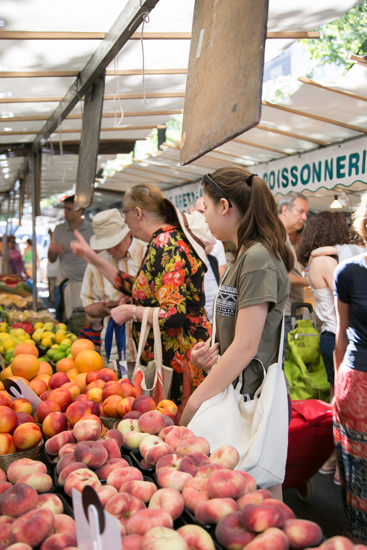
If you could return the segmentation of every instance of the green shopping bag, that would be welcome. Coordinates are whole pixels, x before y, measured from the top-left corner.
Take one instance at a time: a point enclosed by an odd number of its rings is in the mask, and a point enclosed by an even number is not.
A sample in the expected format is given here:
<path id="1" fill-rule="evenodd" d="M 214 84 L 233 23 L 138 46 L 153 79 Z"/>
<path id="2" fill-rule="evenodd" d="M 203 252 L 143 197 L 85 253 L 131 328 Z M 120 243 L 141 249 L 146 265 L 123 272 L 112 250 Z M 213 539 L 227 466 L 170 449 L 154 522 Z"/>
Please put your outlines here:
<path id="1" fill-rule="evenodd" d="M 319 343 L 320 339 L 320 333 L 313 325 L 312 320 L 304 320 L 302 319 L 297 321 L 296 327 L 289 332 L 287 342 L 284 365 L 284 373 L 289 383 L 290 389 L 289 393 L 292 400 L 317 399 L 329 401 L 330 397 L 330 386 L 327 379 L 326 371 L 320 351 Z"/>

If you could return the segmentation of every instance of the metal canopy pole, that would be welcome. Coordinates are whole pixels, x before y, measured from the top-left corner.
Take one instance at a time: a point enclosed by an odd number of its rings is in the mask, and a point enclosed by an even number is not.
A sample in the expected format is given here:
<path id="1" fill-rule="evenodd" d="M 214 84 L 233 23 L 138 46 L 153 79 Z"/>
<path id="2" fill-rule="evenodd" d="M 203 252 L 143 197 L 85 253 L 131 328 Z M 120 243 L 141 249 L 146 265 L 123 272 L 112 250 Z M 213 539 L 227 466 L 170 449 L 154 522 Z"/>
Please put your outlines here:
<path id="1" fill-rule="evenodd" d="M 39 150 L 38 152 L 32 153 L 30 160 L 30 173 L 32 188 L 31 192 L 32 212 L 32 284 L 32 300 L 33 310 L 37 311 L 38 294 L 37 293 L 37 245 L 36 222 L 36 217 L 39 212 L 39 201 L 40 179 L 40 171 L 41 155 Z"/>

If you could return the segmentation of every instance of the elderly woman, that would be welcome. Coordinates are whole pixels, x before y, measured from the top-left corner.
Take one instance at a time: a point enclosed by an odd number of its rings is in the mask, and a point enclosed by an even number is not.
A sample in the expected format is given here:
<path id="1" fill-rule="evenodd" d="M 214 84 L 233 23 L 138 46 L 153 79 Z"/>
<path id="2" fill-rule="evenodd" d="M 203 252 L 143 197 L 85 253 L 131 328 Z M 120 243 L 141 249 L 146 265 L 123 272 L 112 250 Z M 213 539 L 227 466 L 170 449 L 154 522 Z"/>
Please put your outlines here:
<path id="1" fill-rule="evenodd" d="M 195 343 L 207 340 L 210 335 L 210 325 L 204 308 L 205 300 L 203 289 L 203 281 L 206 265 L 205 245 L 188 227 L 187 219 L 179 214 L 171 202 L 166 199 L 157 187 L 150 185 L 135 185 L 124 195 L 123 212 L 126 222 L 134 237 L 149 243 L 147 251 L 136 277 L 120 272 L 97 255 L 89 246 L 76 230 L 75 235 L 78 240 L 71 243 L 72 251 L 94 265 L 124 294 L 132 297 L 132 304 L 124 303 L 111 310 L 111 316 L 119 325 L 133 319 L 133 335 L 137 343 L 144 307 L 159 308 L 159 321 L 162 338 L 163 362 L 174 370 L 171 397 L 175 402 L 183 406 L 182 397 L 198 386 L 205 376 L 204 372 L 193 365 L 190 359 L 190 351 Z M 146 363 L 153 356 L 153 335 L 150 335 L 142 357 Z M 152 325 L 152 311 L 148 322 Z"/>

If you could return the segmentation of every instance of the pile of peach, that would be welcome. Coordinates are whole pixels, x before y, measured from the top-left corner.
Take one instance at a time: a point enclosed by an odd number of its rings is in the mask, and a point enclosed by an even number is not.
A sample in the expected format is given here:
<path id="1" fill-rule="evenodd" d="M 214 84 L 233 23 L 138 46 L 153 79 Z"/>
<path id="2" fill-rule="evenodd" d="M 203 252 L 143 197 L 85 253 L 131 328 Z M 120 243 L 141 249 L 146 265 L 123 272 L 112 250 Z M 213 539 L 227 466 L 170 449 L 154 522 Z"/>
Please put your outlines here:
<path id="1" fill-rule="evenodd" d="M 75 521 L 71 516 L 64 514 L 64 504 L 58 495 L 49 492 L 52 488 L 52 479 L 47 473 L 46 466 L 42 462 L 25 458 L 20 458 L 10 464 L 6 473 L 0 468 L 0 549 L 19 550 L 31 550 L 39 546 L 41 550 L 52 550 L 77 546 Z"/>
<path id="2" fill-rule="evenodd" d="M 75 424 L 73 429 L 56 434 L 45 442 L 45 451 L 56 459 L 56 471 L 58 478 L 58 484 L 63 486 L 66 495 L 71 496 L 73 488 L 81 492 L 85 485 L 91 485 L 97 493 L 104 508 L 119 520 L 122 538 L 122 548 L 132 550 L 147 547 L 163 531 L 165 540 L 170 541 L 170 548 L 196 548 L 189 542 L 193 537 L 205 541 L 205 549 L 214 549 L 214 543 L 210 535 L 199 525 L 186 525 L 175 531 L 172 523 L 183 513 L 184 503 L 181 493 L 175 489 L 158 489 L 157 485 L 151 481 L 144 480 L 141 470 L 130 465 L 128 461 L 121 456 L 121 447 L 123 443 L 123 435 L 118 429 L 108 430 L 102 439 L 102 426 L 100 419 L 81 418 Z M 173 420 L 157 411 L 149 411 L 140 415 L 140 424 L 143 429 L 146 423 L 150 426 L 152 415 L 163 421 L 163 425 L 171 424 Z M 154 527 L 159 528 L 157 533 Z"/>
<path id="3" fill-rule="evenodd" d="M 0 390 L 0 455 L 4 455 L 11 454 L 17 451 L 24 451 L 35 447 L 41 442 L 43 438 L 41 430 L 32 417 L 32 405 L 28 400 L 21 398 L 12 400 L 11 396 L 4 390 Z"/>
<path id="4" fill-rule="evenodd" d="M 177 407 L 171 400 L 163 400 L 157 405 L 151 397 L 147 396 L 135 397 L 136 393 L 135 388 L 128 379 L 117 380 L 116 374 L 107 367 L 101 370 L 88 372 L 86 378 L 93 375 L 93 381 L 86 385 L 82 393 L 76 384 L 69 382 L 65 382 L 66 373 L 58 372 L 52 375 L 49 382 L 50 389 L 40 395 L 42 402 L 37 406 L 35 418 L 42 426 L 43 435 L 47 438 L 73 427 L 78 420 L 88 414 L 111 417 L 118 419 L 129 417 L 137 418 L 141 413 L 154 409 L 173 418 L 177 412 Z"/>

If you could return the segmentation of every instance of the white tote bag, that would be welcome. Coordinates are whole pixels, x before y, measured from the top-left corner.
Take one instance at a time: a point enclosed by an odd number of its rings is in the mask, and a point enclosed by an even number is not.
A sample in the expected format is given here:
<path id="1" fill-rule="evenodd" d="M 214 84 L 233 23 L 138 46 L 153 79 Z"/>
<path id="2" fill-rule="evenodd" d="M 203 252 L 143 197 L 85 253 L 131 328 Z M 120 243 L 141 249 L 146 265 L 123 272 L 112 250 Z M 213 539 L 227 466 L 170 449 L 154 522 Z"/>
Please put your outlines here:
<path id="1" fill-rule="evenodd" d="M 193 417 L 188 426 L 196 435 L 204 437 L 208 440 L 212 452 L 221 446 L 226 444 L 234 446 L 239 452 L 240 458 L 236 469 L 242 470 L 251 474 L 259 487 L 266 488 L 280 484 L 284 481 L 288 443 L 288 422 L 289 424 L 287 390 L 284 374 L 282 370 L 282 355 L 284 332 L 284 317 L 283 317 L 280 342 L 277 363 L 271 364 L 266 372 L 263 366 L 264 374 L 264 380 L 255 393 L 254 398 L 247 400 L 239 390 L 241 383 L 239 382 L 236 388 L 232 384 L 223 391 L 204 402 Z M 215 325 L 212 332 L 215 334 Z"/>
<path id="2" fill-rule="evenodd" d="M 143 311 L 143 315 L 135 366 L 133 374 L 133 380 L 135 383 L 137 372 L 142 373 L 141 382 L 141 388 L 144 395 L 149 395 L 155 399 L 156 403 L 163 399 L 169 399 L 171 389 L 173 374 L 173 368 L 163 365 L 161 337 L 159 322 L 159 308 L 152 308 L 153 331 L 154 335 L 154 359 L 150 360 L 147 365 L 141 365 L 140 359 L 148 337 L 150 330 L 148 323 L 149 312 L 151 308 L 145 307 Z"/>

